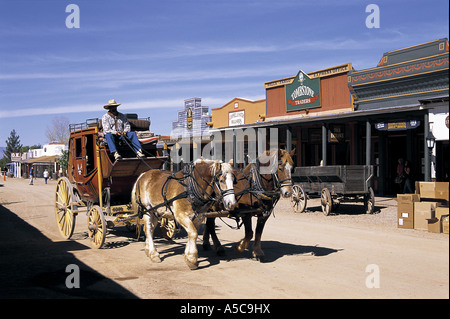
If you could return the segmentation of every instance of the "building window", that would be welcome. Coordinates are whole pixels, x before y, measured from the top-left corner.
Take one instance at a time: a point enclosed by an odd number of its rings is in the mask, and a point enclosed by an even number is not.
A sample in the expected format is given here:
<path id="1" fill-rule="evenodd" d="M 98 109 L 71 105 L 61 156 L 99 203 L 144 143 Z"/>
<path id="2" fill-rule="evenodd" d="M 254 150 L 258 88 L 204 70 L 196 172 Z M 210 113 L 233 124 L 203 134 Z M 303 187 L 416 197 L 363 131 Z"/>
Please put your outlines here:
<path id="1" fill-rule="evenodd" d="M 238 102 L 235 102 L 234 107 L 236 110 L 239 106 Z"/>

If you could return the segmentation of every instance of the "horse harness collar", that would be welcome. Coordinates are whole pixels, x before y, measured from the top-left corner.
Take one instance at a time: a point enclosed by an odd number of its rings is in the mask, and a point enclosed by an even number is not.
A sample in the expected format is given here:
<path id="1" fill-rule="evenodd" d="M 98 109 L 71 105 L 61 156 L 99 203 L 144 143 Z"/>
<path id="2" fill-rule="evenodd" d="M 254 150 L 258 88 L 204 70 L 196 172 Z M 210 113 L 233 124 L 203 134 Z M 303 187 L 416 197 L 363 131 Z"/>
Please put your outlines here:
<path id="1" fill-rule="evenodd" d="M 280 188 L 287 186 L 292 186 L 292 179 L 288 178 L 280 180 L 276 172 L 272 173 L 270 177 L 266 177 L 260 173 L 259 167 L 259 162 L 253 163 L 252 161 L 250 171 L 248 175 L 247 175 L 242 172 L 242 174 L 247 181 L 246 187 L 240 193 L 236 193 L 236 197 L 240 197 L 247 193 L 251 194 L 251 198 L 256 197 L 256 202 L 260 202 L 261 206 L 271 207 L 273 208 L 262 214 L 266 215 L 270 215 L 273 209 L 280 198 Z M 269 182 L 271 178 L 275 186 L 273 190 L 268 190 L 265 186 L 263 180 Z M 278 162 L 281 164 L 281 161 Z"/>
<path id="2" fill-rule="evenodd" d="M 161 192 L 164 202 L 149 208 L 142 204 L 140 196 L 140 187 L 136 189 L 137 196 L 136 200 L 139 206 L 139 216 L 141 219 L 144 214 L 154 213 L 158 217 L 156 210 L 162 207 L 166 207 L 174 216 L 174 213 L 169 205 L 175 201 L 183 198 L 187 198 L 191 204 L 195 213 L 194 218 L 198 216 L 198 212 L 207 209 L 222 198 L 216 198 L 207 193 L 206 191 L 194 177 L 195 164 L 191 163 L 187 163 L 181 172 L 182 172 L 183 176 L 177 178 L 174 173 L 167 178 L 162 188 Z M 169 184 L 173 179 L 186 188 L 185 191 L 167 200 L 167 192 Z M 217 172 L 210 184 L 199 174 L 200 178 L 204 181 L 215 191 L 214 185 L 216 182 Z M 222 191 L 217 187 L 221 193 L 222 197 L 234 192 L 234 189 Z"/>

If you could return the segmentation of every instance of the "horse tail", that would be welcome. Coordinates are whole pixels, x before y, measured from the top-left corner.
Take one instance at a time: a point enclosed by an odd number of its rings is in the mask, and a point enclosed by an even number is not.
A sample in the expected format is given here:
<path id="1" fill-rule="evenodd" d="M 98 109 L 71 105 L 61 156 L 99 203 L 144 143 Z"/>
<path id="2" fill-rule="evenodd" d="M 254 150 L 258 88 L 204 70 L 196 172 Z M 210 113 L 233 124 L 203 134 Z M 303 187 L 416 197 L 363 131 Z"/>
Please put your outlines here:
<path id="1" fill-rule="evenodd" d="M 138 200 L 140 200 L 139 195 L 137 192 L 138 190 L 140 194 L 140 190 L 138 184 L 140 179 L 145 172 L 143 173 L 141 173 L 141 174 L 137 179 L 133 186 L 131 196 L 131 201 L 132 209 L 135 214 L 139 212 L 139 207 L 140 207 L 137 201 Z"/>

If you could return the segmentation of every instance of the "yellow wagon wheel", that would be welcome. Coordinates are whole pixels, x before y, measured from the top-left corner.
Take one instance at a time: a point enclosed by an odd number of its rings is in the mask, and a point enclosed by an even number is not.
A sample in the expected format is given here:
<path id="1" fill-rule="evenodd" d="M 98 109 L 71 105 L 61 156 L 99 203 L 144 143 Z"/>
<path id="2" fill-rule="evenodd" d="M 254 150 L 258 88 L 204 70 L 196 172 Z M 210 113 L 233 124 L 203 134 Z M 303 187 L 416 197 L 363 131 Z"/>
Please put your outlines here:
<path id="1" fill-rule="evenodd" d="M 76 213 L 74 213 L 74 208 L 73 201 L 74 195 L 72 186 L 69 180 L 65 177 L 61 177 L 57 182 L 55 198 L 55 214 L 58 227 L 61 234 L 64 239 L 68 239 L 72 236 L 75 227 Z"/>
<path id="2" fill-rule="evenodd" d="M 172 219 L 162 218 L 159 223 L 159 228 L 162 236 L 167 239 L 169 240 L 173 239 L 177 231 L 176 226 L 175 220 Z"/>
<path id="3" fill-rule="evenodd" d="M 99 205 L 95 205 L 91 207 L 88 213 L 88 235 L 92 242 L 93 247 L 98 249 L 102 247 L 105 241 L 107 224 L 102 210 Z"/>

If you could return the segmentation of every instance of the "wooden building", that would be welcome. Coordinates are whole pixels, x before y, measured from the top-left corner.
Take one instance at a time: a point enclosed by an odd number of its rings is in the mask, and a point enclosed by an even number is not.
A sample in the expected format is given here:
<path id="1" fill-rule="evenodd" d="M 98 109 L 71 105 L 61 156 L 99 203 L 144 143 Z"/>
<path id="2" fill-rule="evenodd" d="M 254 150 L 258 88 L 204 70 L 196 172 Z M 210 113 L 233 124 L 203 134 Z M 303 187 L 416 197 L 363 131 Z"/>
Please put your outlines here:
<path id="1" fill-rule="evenodd" d="M 296 166 L 337 165 L 373 165 L 375 174 L 373 188 L 377 195 L 392 195 L 403 191 L 402 187 L 394 183 L 398 158 L 412 162 L 414 178 L 418 180 L 448 180 L 448 129 L 448 92 L 449 88 L 448 67 L 448 39 L 441 39 L 435 41 L 384 53 L 379 63 L 375 67 L 363 70 L 355 70 L 351 63 L 340 65 L 309 73 L 297 70 L 294 76 L 266 82 L 265 117 L 259 116 L 240 124 L 224 126 L 233 106 L 233 101 L 222 107 L 224 113 L 213 113 L 211 133 L 237 131 L 248 128 L 266 129 L 265 134 L 276 134 L 278 142 L 277 147 L 289 150 L 295 149 L 294 162 Z M 244 139 L 240 142 L 235 139 L 224 143 L 236 150 L 249 150 Z M 427 143 L 432 133 L 436 135 L 436 145 L 429 149 Z M 258 130 L 258 150 L 262 148 Z M 268 149 L 266 136 L 264 149 Z M 274 128 L 273 133 L 269 133 L 269 128 Z"/>
<path id="2" fill-rule="evenodd" d="M 266 114 L 266 101 L 262 100 L 254 101 L 241 98 L 235 98 L 219 108 L 212 108 L 212 121 L 207 124 L 212 128 L 219 128 L 235 126 L 264 121 Z"/>
<path id="3" fill-rule="evenodd" d="M 392 194 L 403 191 L 394 182 L 398 159 L 409 160 L 414 180 L 429 180 L 448 181 L 448 160 L 449 156 L 448 139 L 448 126 L 445 128 L 445 118 L 448 118 L 449 79 L 449 40 L 445 38 L 409 47 L 384 53 L 376 67 L 358 71 L 353 71 L 349 74 L 348 81 L 349 88 L 354 98 L 354 104 L 355 112 L 360 112 L 367 115 L 367 124 L 370 129 L 371 144 L 368 161 L 378 167 L 376 181 L 379 185 L 380 193 Z M 429 145 L 430 139 L 434 139 L 434 145 Z"/>

